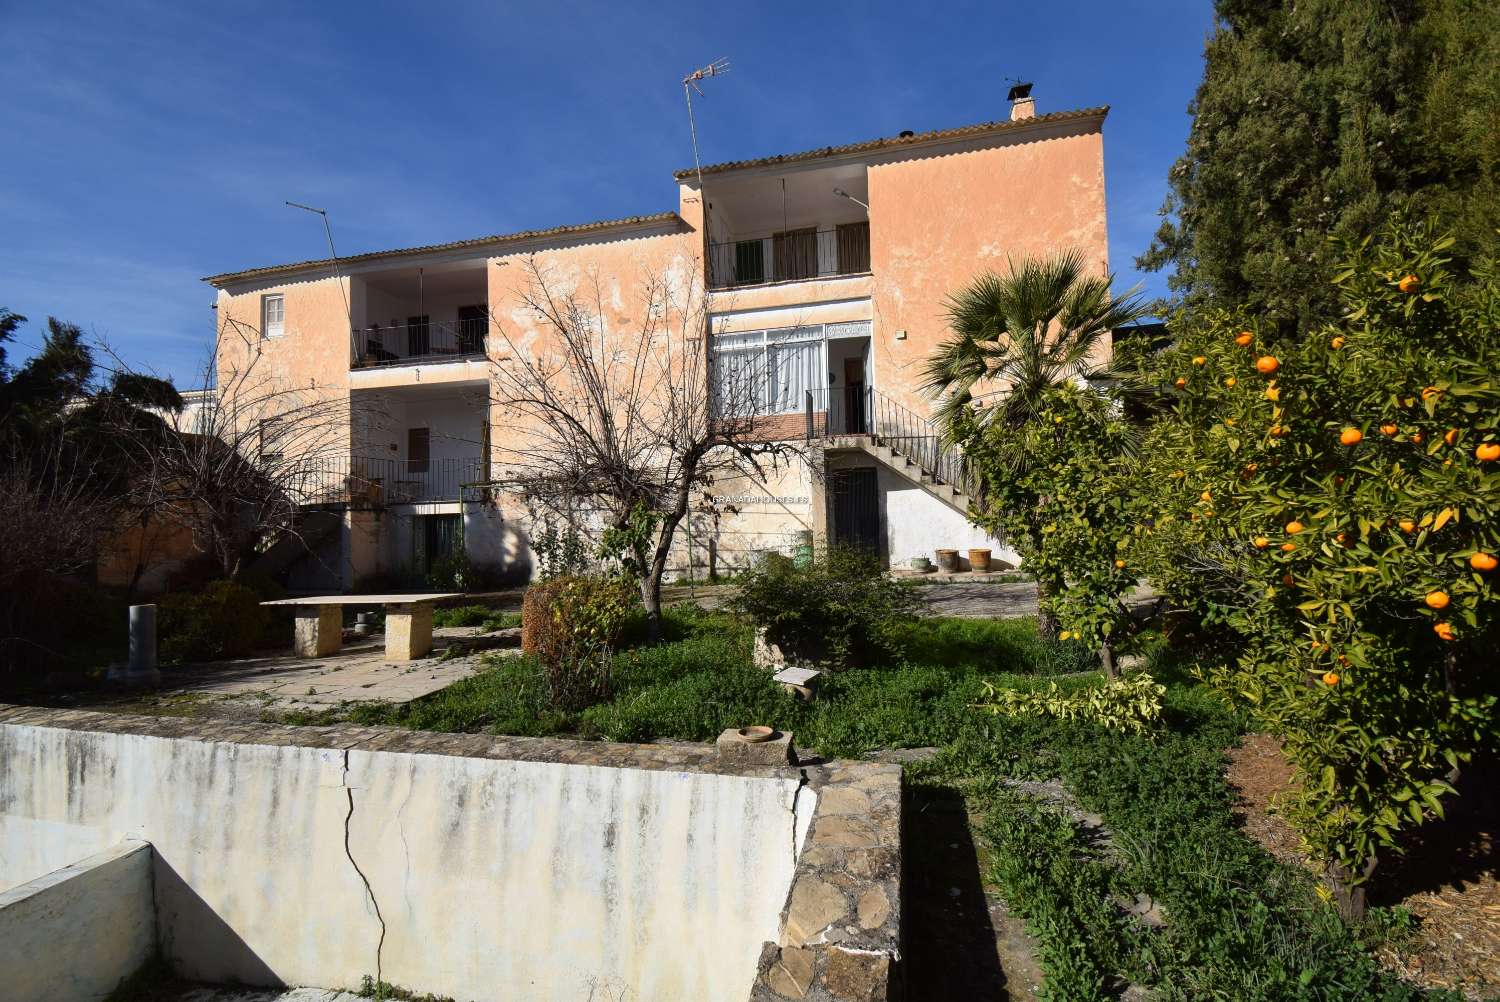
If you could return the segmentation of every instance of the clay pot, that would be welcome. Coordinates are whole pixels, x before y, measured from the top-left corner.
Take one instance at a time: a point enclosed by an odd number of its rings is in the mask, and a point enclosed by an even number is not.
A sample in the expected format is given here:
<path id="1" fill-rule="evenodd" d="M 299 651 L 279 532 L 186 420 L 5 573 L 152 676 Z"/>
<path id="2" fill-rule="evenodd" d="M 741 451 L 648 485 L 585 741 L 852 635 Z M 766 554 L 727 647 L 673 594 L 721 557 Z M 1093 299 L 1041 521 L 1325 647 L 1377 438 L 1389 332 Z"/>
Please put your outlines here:
<path id="1" fill-rule="evenodd" d="M 924 573 L 929 572 L 933 569 L 933 565 L 930 559 L 925 557 L 915 557 L 910 559 L 910 568 L 914 571 Z"/>
<path id="2" fill-rule="evenodd" d="M 968 553 L 971 571 L 978 572 L 989 572 L 991 564 L 991 549 L 969 549 Z"/>
<path id="3" fill-rule="evenodd" d="M 955 549 L 937 549 L 936 554 L 937 564 L 940 570 L 951 573 L 959 571 L 959 551 Z"/>
<path id="4" fill-rule="evenodd" d="M 756 726 L 742 727 L 737 732 L 739 739 L 746 743 L 760 743 L 770 740 L 776 733 L 773 727 L 757 725 Z"/>

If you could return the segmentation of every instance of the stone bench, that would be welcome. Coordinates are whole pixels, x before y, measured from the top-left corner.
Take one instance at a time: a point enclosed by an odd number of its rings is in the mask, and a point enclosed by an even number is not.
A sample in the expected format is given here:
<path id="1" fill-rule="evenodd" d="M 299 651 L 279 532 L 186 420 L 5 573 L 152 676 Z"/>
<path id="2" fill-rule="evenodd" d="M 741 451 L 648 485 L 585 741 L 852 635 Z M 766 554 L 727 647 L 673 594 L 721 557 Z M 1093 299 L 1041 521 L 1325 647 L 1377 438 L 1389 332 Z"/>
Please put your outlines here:
<path id="1" fill-rule="evenodd" d="M 342 646 L 342 605 L 382 605 L 386 612 L 386 658 L 390 661 L 409 661 L 426 656 L 432 649 L 433 603 L 439 600 L 460 597 L 460 593 L 427 593 L 419 594 L 345 595 L 301 597 L 260 603 L 267 606 L 294 606 L 294 651 L 301 657 L 326 657 L 338 653 Z"/>

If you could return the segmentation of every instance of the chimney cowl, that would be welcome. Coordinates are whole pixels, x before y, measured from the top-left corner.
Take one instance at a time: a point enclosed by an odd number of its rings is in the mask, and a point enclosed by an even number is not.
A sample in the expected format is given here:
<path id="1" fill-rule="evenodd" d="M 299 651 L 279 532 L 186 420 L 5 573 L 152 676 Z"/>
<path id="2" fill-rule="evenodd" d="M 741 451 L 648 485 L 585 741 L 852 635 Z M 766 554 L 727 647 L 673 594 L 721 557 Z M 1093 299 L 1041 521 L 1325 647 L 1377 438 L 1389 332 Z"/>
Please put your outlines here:
<path id="1" fill-rule="evenodd" d="M 1007 98 L 1011 103 L 1011 110 L 1010 119 L 1013 121 L 1035 117 L 1035 102 L 1031 95 L 1033 84 L 1029 82 L 1018 82 L 1010 88 Z"/>

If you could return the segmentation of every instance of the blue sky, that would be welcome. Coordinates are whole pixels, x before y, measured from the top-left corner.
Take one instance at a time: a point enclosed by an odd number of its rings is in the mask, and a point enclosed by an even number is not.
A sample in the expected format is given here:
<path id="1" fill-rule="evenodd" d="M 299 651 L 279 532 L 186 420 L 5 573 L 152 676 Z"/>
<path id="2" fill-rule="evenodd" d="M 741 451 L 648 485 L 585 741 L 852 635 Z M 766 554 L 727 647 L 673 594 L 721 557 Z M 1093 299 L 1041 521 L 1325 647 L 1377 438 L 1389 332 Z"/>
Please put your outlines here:
<path id="1" fill-rule="evenodd" d="M 0 183 L 0 304 L 29 317 L 12 359 L 34 350 L 50 313 L 104 337 L 130 365 L 196 385 L 213 334 L 212 293 L 202 275 L 327 254 L 318 219 L 283 207 L 286 198 L 328 208 L 341 255 L 677 208 L 671 170 L 692 163 L 680 78 L 696 66 L 726 55 L 733 67 L 696 106 L 704 163 L 758 156 L 1006 117 L 1007 76 L 1033 80 L 1040 113 L 1109 103 L 1105 137 L 1111 260 L 1123 287 L 1142 281 L 1151 295 L 1165 292 L 1165 276 L 1136 274 L 1132 260 L 1154 232 L 1168 168 L 1182 150 L 1212 16 L 1208 0 L 939 4 L 767 2 L 695 5 L 604 3 L 179 3 L 1 0 L 0 130 L 7 152 Z"/>

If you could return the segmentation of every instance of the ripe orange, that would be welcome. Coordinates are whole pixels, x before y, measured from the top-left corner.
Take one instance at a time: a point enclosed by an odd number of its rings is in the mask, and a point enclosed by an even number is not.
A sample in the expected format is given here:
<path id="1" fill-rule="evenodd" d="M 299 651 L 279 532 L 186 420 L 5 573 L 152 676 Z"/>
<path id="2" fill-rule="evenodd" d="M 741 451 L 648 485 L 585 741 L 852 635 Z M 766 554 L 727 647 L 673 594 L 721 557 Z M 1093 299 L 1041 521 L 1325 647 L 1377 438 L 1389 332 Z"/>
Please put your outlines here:
<path id="1" fill-rule="evenodd" d="M 1330 687 L 1336 686 L 1340 681 L 1340 676 L 1336 673 L 1331 671 L 1326 673 L 1321 677 L 1324 684 Z"/>
<path id="2" fill-rule="evenodd" d="M 1202 366 L 1206 364 L 1207 360 L 1205 356 L 1196 356 L 1192 358 L 1192 364 L 1196 366 Z"/>
<path id="3" fill-rule="evenodd" d="M 1451 641 L 1455 639 L 1456 634 L 1453 628 L 1449 623 L 1444 622 L 1434 623 L 1433 629 L 1440 639 L 1447 641 Z"/>
<path id="4" fill-rule="evenodd" d="M 1420 285 L 1420 280 L 1414 275 L 1408 274 L 1401 279 L 1398 283 L 1398 287 L 1401 292 L 1405 294 L 1412 294 Z"/>
<path id="5" fill-rule="evenodd" d="M 1302 532 L 1305 527 L 1300 521 L 1295 520 L 1288 522 L 1285 526 L 1285 530 L 1288 535 L 1294 535 Z"/>
<path id="6" fill-rule="evenodd" d="M 1359 444 L 1363 438 L 1363 434 L 1358 428 L 1350 427 L 1346 427 L 1342 432 L 1340 436 L 1340 443 L 1346 446 L 1351 446 Z"/>
<path id="7" fill-rule="evenodd" d="M 1122 569 L 1126 566 L 1126 562 L 1122 559 L 1116 559 L 1114 562 L 1115 567 L 1118 569 Z"/>
<path id="8" fill-rule="evenodd" d="M 1239 334 L 1234 340 L 1237 345 L 1242 347 L 1250 345 L 1253 340 L 1253 334 L 1247 330 Z"/>
<path id="9" fill-rule="evenodd" d="M 1184 388 L 1186 385 L 1186 378 L 1178 377 L 1174 382 L 1174 386 L 1180 389 Z"/>
<path id="10" fill-rule="evenodd" d="M 1445 443 L 1450 446 L 1454 445 L 1459 435 L 1459 430 L 1456 428 L 1451 428 L 1444 434 L 1443 438 Z"/>
<path id="11" fill-rule="evenodd" d="M 1475 454 L 1476 458 L 1482 462 L 1489 462 L 1500 459 L 1500 443 L 1490 442 L 1485 442 L 1476 447 Z"/>
<path id="12" fill-rule="evenodd" d="M 1409 436 L 1409 440 L 1414 444 L 1420 444 L 1423 440 L 1423 434 L 1419 431 Z"/>
<path id="13" fill-rule="evenodd" d="M 1205 489 L 1200 495 L 1201 500 L 1206 502 L 1212 499 L 1211 491 Z"/>
<path id="14" fill-rule="evenodd" d="M 1237 383 L 1237 378 L 1232 376 L 1225 379 L 1224 384 L 1225 386 L 1230 388 L 1234 387 Z"/>
<path id="15" fill-rule="evenodd" d="M 1269 435 L 1274 438 L 1283 437 L 1286 433 L 1286 429 L 1278 423 L 1269 429 Z"/>
<path id="16" fill-rule="evenodd" d="M 1296 548 L 1296 544 L 1289 542 L 1281 544 L 1280 550 L 1284 552 L 1293 552 Z"/>
<path id="17" fill-rule="evenodd" d="M 1482 572 L 1488 572 L 1494 570 L 1500 563 L 1495 556 L 1484 552 L 1476 552 L 1469 560 L 1470 566 L 1475 570 Z"/>
<path id="18" fill-rule="evenodd" d="M 1439 610 L 1448 606 L 1450 602 L 1450 598 L 1448 594 L 1441 590 L 1435 590 L 1425 595 L 1425 602 L 1427 606 L 1435 610 Z"/>
<path id="19" fill-rule="evenodd" d="M 1336 336 L 1330 340 L 1330 346 L 1335 349 L 1341 349 L 1345 343 L 1345 338 L 1342 336 Z"/>
<path id="20" fill-rule="evenodd" d="M 1399 527 L 1403 532 L 1410 533 L 1414 532 L 1416 528 L 1416 524 L 1413 520 L 1407 519 L 1403 519 L 1398 522 Z"/>
<path id="21" fill-rule="evenodd" d="M 1387 422 L 1379 426 L 1381 433 L 1389 437 L 1393 437 L 1397 434 L 1399 430 L 1398 426 L 1394 423 Z"/>
<path id="22" fill-rule="evenodd" d="M 1276 372 L 1279 368 L 1279 360 L 1273 356 L 1268 355 L 1259 357 L 1255 364 L 1258 372 L 1268 375 Z"/>
<path id="23" fill-rule="evenodd" d="M 1265 549 L 1269 544 L 1269 539 L 1264 536 L 1257 536 L 1252 541 L 1254 546 L 1258 549 Z"/>

